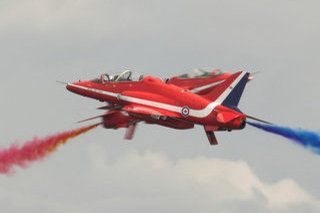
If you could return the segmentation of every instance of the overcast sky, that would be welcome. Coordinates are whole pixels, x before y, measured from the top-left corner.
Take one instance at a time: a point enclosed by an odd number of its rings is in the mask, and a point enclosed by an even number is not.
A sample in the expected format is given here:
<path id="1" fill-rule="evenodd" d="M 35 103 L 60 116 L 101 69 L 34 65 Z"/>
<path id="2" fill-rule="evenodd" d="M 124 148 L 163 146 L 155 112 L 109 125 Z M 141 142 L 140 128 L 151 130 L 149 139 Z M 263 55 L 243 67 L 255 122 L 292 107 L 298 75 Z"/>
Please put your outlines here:
<path id="1" fill-rule="evenodd" d="M 96 110 L 103 103 L 72 94 L 55 81 L 74 81 L 94 78 L 103 73 L 127 69 L 159 77 L 169 77 L 180 74 L 197 67 L 215 67 L 227 72 L 246 71 L 259 73 L 247 86 L 239 106 L 244 112 L 286 126 L 301 127 L 318 131 L 320 114 L 319 81 L 320 18 L 318 1 L 300 0 L 265 1 L 261 0 L 223 1 L 130 1 L 49 0 L 35 1 L 1 0 L 0 5 L 0 92 L 1 108 L 0 113 L 1 147 L 7 147 L 15 141 L 24 142 L 36 135 L 42 136 L 79 127 L 75 122 L 101 113 Z M 278 136 L 269 134 L 249 126 L 241 131 L 217 133 L 219 145 L 213 147 L 209 145 L 202 127 L 184 131 L 143 124 L 138 126 L 133 142 L 123 140 L 125 130 L 107 130 L 100 127 L 67 143 L 43 161 L 34 163 L 27 169 L 17 169 L 13 176 L 0 176 L 0 212 L 62 212 L 209 212 L 320 212 L 320 157 Z"/>

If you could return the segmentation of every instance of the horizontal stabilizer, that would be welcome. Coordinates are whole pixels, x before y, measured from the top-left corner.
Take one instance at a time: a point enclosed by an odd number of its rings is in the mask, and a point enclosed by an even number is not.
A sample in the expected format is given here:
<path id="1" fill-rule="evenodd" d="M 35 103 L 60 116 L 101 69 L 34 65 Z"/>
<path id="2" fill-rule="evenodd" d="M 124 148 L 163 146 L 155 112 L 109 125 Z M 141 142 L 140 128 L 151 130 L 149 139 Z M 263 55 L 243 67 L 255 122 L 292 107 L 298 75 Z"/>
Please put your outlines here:
<path id="1" fill-rule="evenodd" d="M 217 121 L 221 123 L 227 123 L 239 117 L 239 115 L 237 114 L 232 113 L 234 112 L 223 111 L 225 112 L 218 112 L 217 117 Z"/>
<path id="2" fill-rule="evenodd" d="M 96 109 L 105 110 L 110 109 L 114 106 L 110 105 L 106 105 L 98 108 Z"/>
<path id="3" fill-rule="evenodd" d="M 96 109 L 105 110 L 113 110 L 122 108 L 122 106 L 120 105 L 108 105 L 110 104 L 103 106 Z"/>

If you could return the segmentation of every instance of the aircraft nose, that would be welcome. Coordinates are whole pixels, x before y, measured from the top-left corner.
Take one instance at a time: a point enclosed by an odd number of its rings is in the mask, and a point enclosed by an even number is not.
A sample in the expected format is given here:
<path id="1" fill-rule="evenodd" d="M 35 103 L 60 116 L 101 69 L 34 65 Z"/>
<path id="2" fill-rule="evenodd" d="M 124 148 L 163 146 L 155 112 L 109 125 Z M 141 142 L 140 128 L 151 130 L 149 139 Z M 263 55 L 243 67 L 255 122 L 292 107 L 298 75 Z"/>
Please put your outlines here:
<path id="1" fill-rule="evenodd" d="M 88 81 L 78 81 L 80 82 L 68 83 L 67 82 L 66 89 L 74 93 L 79 94 L 81 95 L 86 94 L 88 86 L 89 87 L 90 87 L 90 83 L 89 85 Z"/>
<path id="2" fill-rule="evenodd" d="M 66 88 L 67 90 L 72 91 L 73 85 L 72 87 L 72 83 L 67 83 Z"/>
<path id="3" fill-rule="evenodd" d="M 76 82 L 74 83 L 67 83 L 66 88 L 68 90 L 72 92 L 77 93 L 77 91 L 78 87 L 76 86 L 81 86 L 79 83 L 81 82 Z"/>

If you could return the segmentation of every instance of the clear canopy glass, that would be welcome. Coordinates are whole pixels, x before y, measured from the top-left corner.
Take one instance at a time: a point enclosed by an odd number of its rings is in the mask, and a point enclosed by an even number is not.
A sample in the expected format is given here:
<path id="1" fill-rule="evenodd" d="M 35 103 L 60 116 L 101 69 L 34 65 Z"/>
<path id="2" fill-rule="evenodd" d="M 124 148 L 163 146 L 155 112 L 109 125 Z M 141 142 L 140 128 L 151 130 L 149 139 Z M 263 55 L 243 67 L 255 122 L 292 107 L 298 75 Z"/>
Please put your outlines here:
<path id="1" fill-rule="evenodd" d="M 100 78 L 101 79 L 94 79 L 90 81 L 98 83 L 101 82 L 105 82 L 103 83 L 109 82 L 113 82 L 130 81 L 138 81 L 142 80 L 144 76 L 142 74 L 130 71 L 131 70 L 127 70 L 123 71 L 110 74 L 102 74 Z"/>

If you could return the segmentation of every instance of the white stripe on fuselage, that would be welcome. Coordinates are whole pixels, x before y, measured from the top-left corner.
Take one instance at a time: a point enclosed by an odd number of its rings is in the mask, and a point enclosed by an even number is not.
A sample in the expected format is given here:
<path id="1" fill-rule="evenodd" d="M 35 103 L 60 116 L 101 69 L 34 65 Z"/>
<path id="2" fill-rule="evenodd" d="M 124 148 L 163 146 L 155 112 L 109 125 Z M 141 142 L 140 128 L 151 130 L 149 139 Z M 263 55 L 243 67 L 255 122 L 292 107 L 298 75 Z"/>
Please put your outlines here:
<path id="1" fill-rule="evenodd" d="M 225 81 L 226 80 L 220 80 L 222 81 L 215 82 L 210 84 L 195 88 L 191 90 L 189 90 L 190 92 L 195 93 L 196 93 L 209 88 L 220 84 L 221 83 Z"/>
<path id="2" fill-rule="evenodd" d="M 73 84 L 67 84 L 74 87 L 82 89 L 100 94 L 116 97 L 120 100 L 154 107 L 167 110 L 178 113 L 180 114 L 182 110 L 183 107 L 152 101 L 133 97 L 122 95 L 119 93 L 107 92 L 107 91 L 90 88 Z M 204 109 L 198 110 L 194 109 L 190 109 L 189 116 L 197 117 L 198 118 L 202 118 L 206 117 L 212 112 L 214 108 L 222 103 L 222 102 L 228 95 L 245 74 L 245 72 L 243 72 L 243 73 L 239 75 L 229 87 L 219 96 L 217 100 L 208 104 Z M 224 97 L 222 100 L 222 96 Z M 229 88 L 231 87 L 232 89 Z"/>

